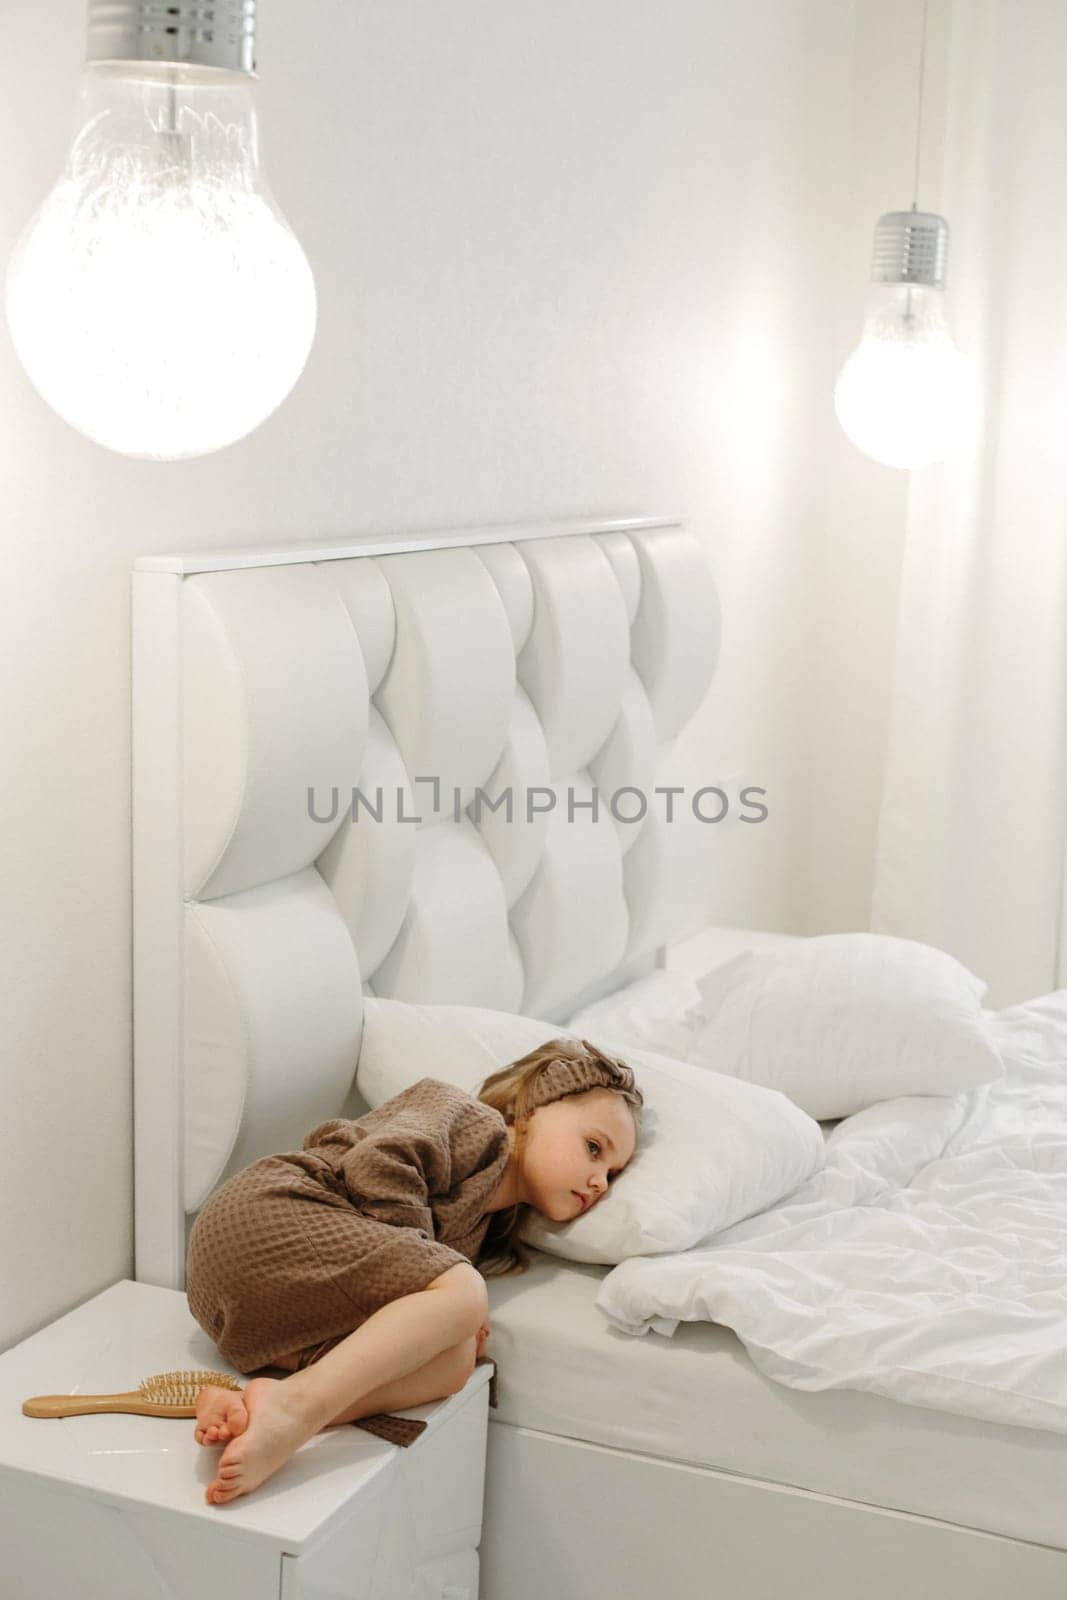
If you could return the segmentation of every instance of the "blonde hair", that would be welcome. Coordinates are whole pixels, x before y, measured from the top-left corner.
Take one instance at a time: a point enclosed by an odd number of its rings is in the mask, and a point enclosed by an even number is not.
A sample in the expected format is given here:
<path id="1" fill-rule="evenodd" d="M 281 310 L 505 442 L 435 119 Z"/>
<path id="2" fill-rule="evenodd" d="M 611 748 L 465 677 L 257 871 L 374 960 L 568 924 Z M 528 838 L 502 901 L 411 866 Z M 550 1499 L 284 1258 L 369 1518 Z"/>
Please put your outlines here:
<path id="1" fill-rule="evenodd" d="M 620 1068 L 632 1078 L 628 1068 L 618 1058 L 612 1057 L 588 1041 L 562 1037 L 550 1040 L 485 1079 L 476 1098 L 501 1112 L 507 1124 L 516 1128 L 515 1153 L 520 1152 L 525 1142 L 529 1120 L 535 1110 L 547 1101 L 537 1090 L 549 1068 L 556 1064 L 571 1062 L 602 1066 L 616 1074 Z M 518 1237 L 530 1207 L 520 1202 L 493 1215 L 476 1264 L 485 1277 L 524 1273 L 531 1262 Z M 593 1084 L 573 1094 L 586 1093 L 601 1087 L 620 1096 L 629 1105 L 638 1132 L 643 1098 L 639 1089 Z"/>

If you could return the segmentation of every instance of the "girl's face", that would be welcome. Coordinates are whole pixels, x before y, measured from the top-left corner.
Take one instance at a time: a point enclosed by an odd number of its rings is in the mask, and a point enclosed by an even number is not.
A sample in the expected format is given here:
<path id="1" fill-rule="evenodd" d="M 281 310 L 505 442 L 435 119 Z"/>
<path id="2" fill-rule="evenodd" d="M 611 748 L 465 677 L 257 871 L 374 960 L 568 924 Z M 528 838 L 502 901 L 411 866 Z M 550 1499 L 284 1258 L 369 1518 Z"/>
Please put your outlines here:
<path id="1" fill-rule="evenodd" d="M 569 1221 L 598 1202 L 608 1190 L 609 1182 L 629 1161 L 636 1145 L 636 1127 L 628 1104 L 611 1090 L 597 1088 L 580 1095 L 572 1095 L 536 1109 L 528 1121 L 526 1139 L 520 1157 L 522 1199 L 552 1221 Z"/>

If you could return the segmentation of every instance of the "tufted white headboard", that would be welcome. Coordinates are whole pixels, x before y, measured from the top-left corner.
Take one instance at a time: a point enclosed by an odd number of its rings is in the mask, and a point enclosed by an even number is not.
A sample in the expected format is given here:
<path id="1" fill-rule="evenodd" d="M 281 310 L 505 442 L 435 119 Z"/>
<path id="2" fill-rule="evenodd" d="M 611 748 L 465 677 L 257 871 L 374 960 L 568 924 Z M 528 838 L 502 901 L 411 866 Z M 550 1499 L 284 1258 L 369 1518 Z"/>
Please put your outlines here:
<path id="1" fill-rule="evenodd" d="M 674 741 L 705 695 L 718 652 L 716 594 L 699 544 L 675 522 L 628 520 L 442 534 L 416 541 L 292 547 L 142 559 L 135 568 L 133 645 L 136 1274 L 143 1281 L 182 1286 L 187 1222 L 221 1179 L 268 1151 L 294 1148 L 316 1122 L 363 1109 L 353 1094 L 365 992 L 408 1000 L 481 1005 L 564 1021 L 580 1003 L 650 968 L 660 947 L 700 921 L 700 868 L 708 836 L 662 803 Z"/>

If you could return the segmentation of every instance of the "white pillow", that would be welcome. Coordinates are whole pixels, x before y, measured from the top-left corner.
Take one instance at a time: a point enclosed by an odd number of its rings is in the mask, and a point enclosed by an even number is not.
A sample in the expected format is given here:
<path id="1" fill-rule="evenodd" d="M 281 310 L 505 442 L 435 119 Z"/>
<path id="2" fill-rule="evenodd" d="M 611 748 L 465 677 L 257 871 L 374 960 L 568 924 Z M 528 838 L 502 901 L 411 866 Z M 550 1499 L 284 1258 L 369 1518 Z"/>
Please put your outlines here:
<path id="1" fill-rule="evenodd" d="M 575 1013 L 566 1024 L 567 1030 L 577 1036 L 591 1039 L 605 1047 L 636 1048 L 657 1051 L 681 1060 L 687 1060 L 693 1035 L 702 1020 L 700 991 L 691 977 L 674 971 L 657 970 Z"/>
<path id="2" fill-rule="evenodd" d="M 824 1120 L 848 1116 L 877 1102 L 901 1096 L 958 1094 L 999 1076 L 1003 1068 L 980 1009 L 986 985 L 947 953 L 917 942 L 864 932 L 807 938 L 769 951 L 747 952 L 715 969 L 699 982 L 706 1019 L 691 1043 L 689 1060 L 713 1071 L 781 1091 L 813 1118 Z"/>
<path id="3" fill-rule="evenodd" d="M 410 1003 L 378 997 L 364 996 L 364 1030 L 357 1066 L 356 1087 L 373 1109 L 426 1076 L 448 1081 L 472 1093 L 490 1075 L 552 1037 L 566 1036 L 567 1030 L 543 1021 L 491 1009 L 456 1005 Z"/>
<path id="4" fill-rule="evenodd" d="M 625 1054 L 646 1100 L 637 1151 L 602 1202 L 571 1222 L 558 1224 L 531 1213 L 523 1238 L 539 1249 L 577 1261 L 614 1264 L 633 1256 L 679 1251 L 770 1206 L 804 1182 L 825 1160 L 825 1147 L 820 1127 L 783 1096 L 658 1054 L 629 1050 Z M 474 1094 L 486 1076 L 566 1031 L 546 1022 L 480 1008 L 414 1004 L 368 997 L 365 1002 L 363 1037 L 356 1082 L 365 1099 L 374 1107 L 425 1076 L 442 1078 Z"/>

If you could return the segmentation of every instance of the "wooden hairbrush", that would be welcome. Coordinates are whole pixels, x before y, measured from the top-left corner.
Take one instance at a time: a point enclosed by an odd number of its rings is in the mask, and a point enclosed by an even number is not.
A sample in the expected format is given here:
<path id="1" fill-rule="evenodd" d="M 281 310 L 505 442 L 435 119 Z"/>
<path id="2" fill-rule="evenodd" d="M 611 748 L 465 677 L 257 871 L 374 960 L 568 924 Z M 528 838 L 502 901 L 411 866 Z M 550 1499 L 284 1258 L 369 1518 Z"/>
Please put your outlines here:
<path id="1" fill-rule="evenodd" d="M 212 1385 L 240 1392 L 244 1387 L 232 1375 L 208 1370 L 178 1370 L 155 1375 L 144 1380 L 135 1392 L 99 1395 L 67 1394 L 34 1396 L 22 1404 L 23 1415 L 35 1418 L 56 1418 L 99 1413 L 127 1413 L 141 1415 L 188 1418 L 196 1415 L 196 1402 L 200 1389 Z"/>

